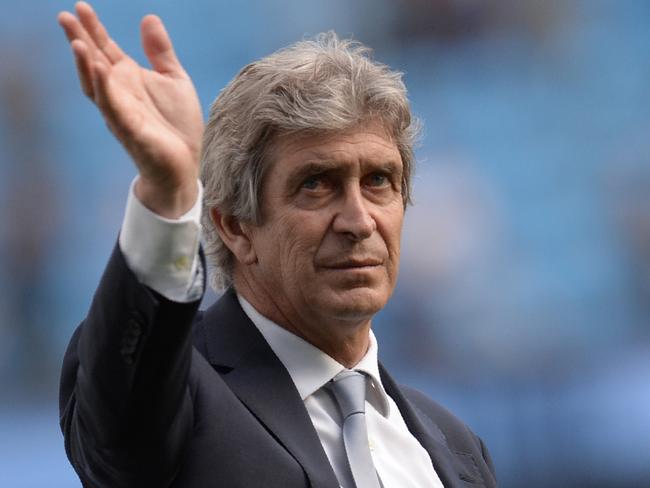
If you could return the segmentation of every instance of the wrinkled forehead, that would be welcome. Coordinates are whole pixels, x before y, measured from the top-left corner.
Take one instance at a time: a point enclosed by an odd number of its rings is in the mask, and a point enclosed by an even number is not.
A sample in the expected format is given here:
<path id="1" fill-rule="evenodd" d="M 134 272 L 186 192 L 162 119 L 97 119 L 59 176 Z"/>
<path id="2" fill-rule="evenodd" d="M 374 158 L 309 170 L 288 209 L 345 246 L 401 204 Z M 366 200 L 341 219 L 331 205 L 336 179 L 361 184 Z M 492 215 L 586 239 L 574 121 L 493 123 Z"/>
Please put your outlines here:
<path id="1" fill-rule="evenodd" d="M 317 130 L 280 134 L 273 138 L 268 147 L 265 158 L 267 166 L 273 166 L 279 161 L 290 159 L 295 155 L 300 159 L 308 158 L 311 160 L 334 161 L 343 156 L 346 151 L 365 156 L 370 159 L 374 157 L 382 158 L 391 153 L 395 157 L 400 157 L 396 142 L 381 120 L 376 119 L 343 130 L 331 131 Z"/>
<path id="2" fill-rule="evenodd" d="M 286 135 L 278 138 L 267 160 L 269 175 L 279 178 L 298 171 L 304 172 L 305 168 L 311 167 L 317 174 L 319 169 L 323 171 L 337 171 L 343 173 L 354 173 L 362 170 L 390 166 L 393 172 L 401 172 L 402 164 L 401 156 L 396 144 L 381 126 L 373 125 L 368 125 L 334 133 L 318 134 L 302 134 L 295 136 Z"/>

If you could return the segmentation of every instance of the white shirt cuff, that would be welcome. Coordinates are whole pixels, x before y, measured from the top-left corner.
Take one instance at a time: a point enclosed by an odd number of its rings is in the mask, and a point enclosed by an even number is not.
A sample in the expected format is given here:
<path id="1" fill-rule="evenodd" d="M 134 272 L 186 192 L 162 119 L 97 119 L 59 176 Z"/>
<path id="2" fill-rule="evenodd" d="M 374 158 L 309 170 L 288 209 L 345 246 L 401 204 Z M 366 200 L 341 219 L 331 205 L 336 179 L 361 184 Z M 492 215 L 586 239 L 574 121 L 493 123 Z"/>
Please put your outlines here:
<path id="1" fill-rule="evenodd" d="M 204 274 L 198 253 L 201 228 L 200 223 L 203 188 L 198 180 L 198 199 L 189 211 L 178 219 L 169 219 L 162 217 L 148 209 L 139 201 L 134 192 L 137 176 L 131 184 L 119 239 L 119 245 L 129 267 L 141 282 L 172 301 L 187 303 L 198 299 L 202 295 Z"/>

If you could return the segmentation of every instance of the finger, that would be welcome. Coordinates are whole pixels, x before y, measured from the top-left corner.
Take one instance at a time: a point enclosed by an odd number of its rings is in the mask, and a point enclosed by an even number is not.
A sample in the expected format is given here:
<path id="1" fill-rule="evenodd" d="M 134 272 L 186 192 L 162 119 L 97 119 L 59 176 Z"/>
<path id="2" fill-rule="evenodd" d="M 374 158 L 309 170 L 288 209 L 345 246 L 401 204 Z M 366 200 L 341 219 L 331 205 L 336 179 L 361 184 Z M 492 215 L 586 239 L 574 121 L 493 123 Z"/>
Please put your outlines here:
<path id="1" fill-rule="evenodd" d="M 100 62 L 94 62 L 93 68 L 95 75 L 93 78 L 93 88 L 95 95 L 95 100 L 99 108 L 104 112 L 104 109 L 108 109 L 109 107 L 107 94 L 109 89 L 108 72 L 107 66 Z"/>
<path id="2" fill-rule="evenodd" d="M 148 15 L 143 18 L 141 25 L 141 30 L 142 44 L 146 55 L 154 70 L 160 73 L 169 74 L 173 76 L 186 76 L 185 72 L 175 54 L 171 40 L 160 18 L 154 15 Z"/>
<path id="3" fill-rule="evenodd" d="M 110 62 L 103 52 L 98 49 L 94 41 L 83 26 L 75 16 L 68 12 L 63 12 L 59 14 L 58 19 L 59 23 L 63 29 L 67 38 L 71 43 L 75 40 L 81 40 L 86 46 L 90 57 L 106 63 Z"/>
<path id="4" fill-rule="evenodd" d="M 132 136 L 134 128 L 140 123 L 141 116 L 138 110 L 125 110 L 124 106 L 119 106 L 123 99 L 115 95 L 111 87 L 111 70 L 109 66 L 101 62 L 95 62 L 93 68 L 94 75 L 93 80 L 94 100 L 101 112 L 109 129 L 129 151 L 132 146 Z"/>
<path id="5" fill-rule="evenodd" d="M 109 67 L 105 64 L 101 62 L 95 62 L 92 67 L 93 71 L 95 75 L 92 80 L 94 96 L 94 101 L 102 113 L 109 128 L 115 135 L 118 135 L 116 131 L 116 113 L 111 102 L 110 96 L 109 77 Z"/>
<path id="6" fill-rule="evenodd" d="M 91 52 L 86 42 L 92 42 L 87 34 L 74 15 L 68 12 L 61 12 L 57 18 L 60 25 L 63 29 L 66 36 L 71 46 L 81 87 L 85 95 L 92 99 L 93 98 L 92 79 L 92 72 L 90 64 L 90 60 Z"/>
<path id="7" fill-rule="evenodd" d="M 60 12 L 56 19 L 59 23 L 59 24 L 63 29 L 63 31 L 70 42 L 74 41 L 76 39 L 82 39 L 85 37 L 85 33 L 79 22 L 75 16 L 69 12 Z"/>
<path id="8" fill-rule="evenodd" d="M 75 62 L 81 87 L 85 95 L 94 100 L 93 77 L 93 73 L 89 51 L 84 42 L 78 39 L 72 41 L 71 46 L 74 54 Z"/>
<path id="9" fill-rule="evenodd" d="M 88 3 L 82 2 L 78 2 L 75 7 L 81 24 L 99 50 L 102 52 L 111 63 L 116 63 L 126 55 L 117 44 L 117 43 L 110 38 L 105 28 L 92 8 Z"/>

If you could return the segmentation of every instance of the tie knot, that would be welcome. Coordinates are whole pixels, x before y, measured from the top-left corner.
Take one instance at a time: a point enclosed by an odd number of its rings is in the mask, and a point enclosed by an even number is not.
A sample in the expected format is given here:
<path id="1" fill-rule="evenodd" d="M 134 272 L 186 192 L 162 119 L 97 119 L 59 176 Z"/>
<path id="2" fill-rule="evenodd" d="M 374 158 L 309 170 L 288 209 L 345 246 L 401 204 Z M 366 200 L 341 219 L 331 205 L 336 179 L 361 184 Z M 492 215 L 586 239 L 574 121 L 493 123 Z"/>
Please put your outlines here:
<path id="1" fill-rule="evenodd" d="M 330 388 L 334 395 L 341 411 L 344 420 L 353 414 L 358 413 L 365 414 L 366 376 L 358 371 L 345 370 L 333 378 Z"/>

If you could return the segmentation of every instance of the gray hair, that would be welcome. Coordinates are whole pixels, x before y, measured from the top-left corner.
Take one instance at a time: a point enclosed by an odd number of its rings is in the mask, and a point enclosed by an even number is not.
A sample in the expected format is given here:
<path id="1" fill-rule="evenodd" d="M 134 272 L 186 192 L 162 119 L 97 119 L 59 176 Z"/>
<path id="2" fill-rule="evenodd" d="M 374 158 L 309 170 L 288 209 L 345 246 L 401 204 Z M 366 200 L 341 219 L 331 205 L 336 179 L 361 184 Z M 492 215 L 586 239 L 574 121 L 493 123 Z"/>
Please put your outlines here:
<path id="1" fill-rule="evenodd" d="M 418 130 L 417 121 L 412 117 L 401 73 L 371 59 L 369 49 L 356 41 L 339 39 L 333 32 L 318 35 L 315 39 L 298 42 L 244 67 L 221 92 L 212 105 L 203 139 L 201 162 L 201 178 L 204 188 L 202 221 L 206 254 L 212 270 L 210 283 L 216 290 L 232 285 L 234 256 L 221 239 L 211 218 L 210 209 L 217 207 L 221 213 L 258 225 L 262 218 L 259 199 L 267 165 L 265 160 L 274 140 L 280 135 L 299 134 L 335 133 L 352 129 L 372 120 L 378 120 L 396 144 L 403 162 L 402 194 L 405 207 L 410 202 L 411 176 L 414 164 L 413 146 Z"/>

